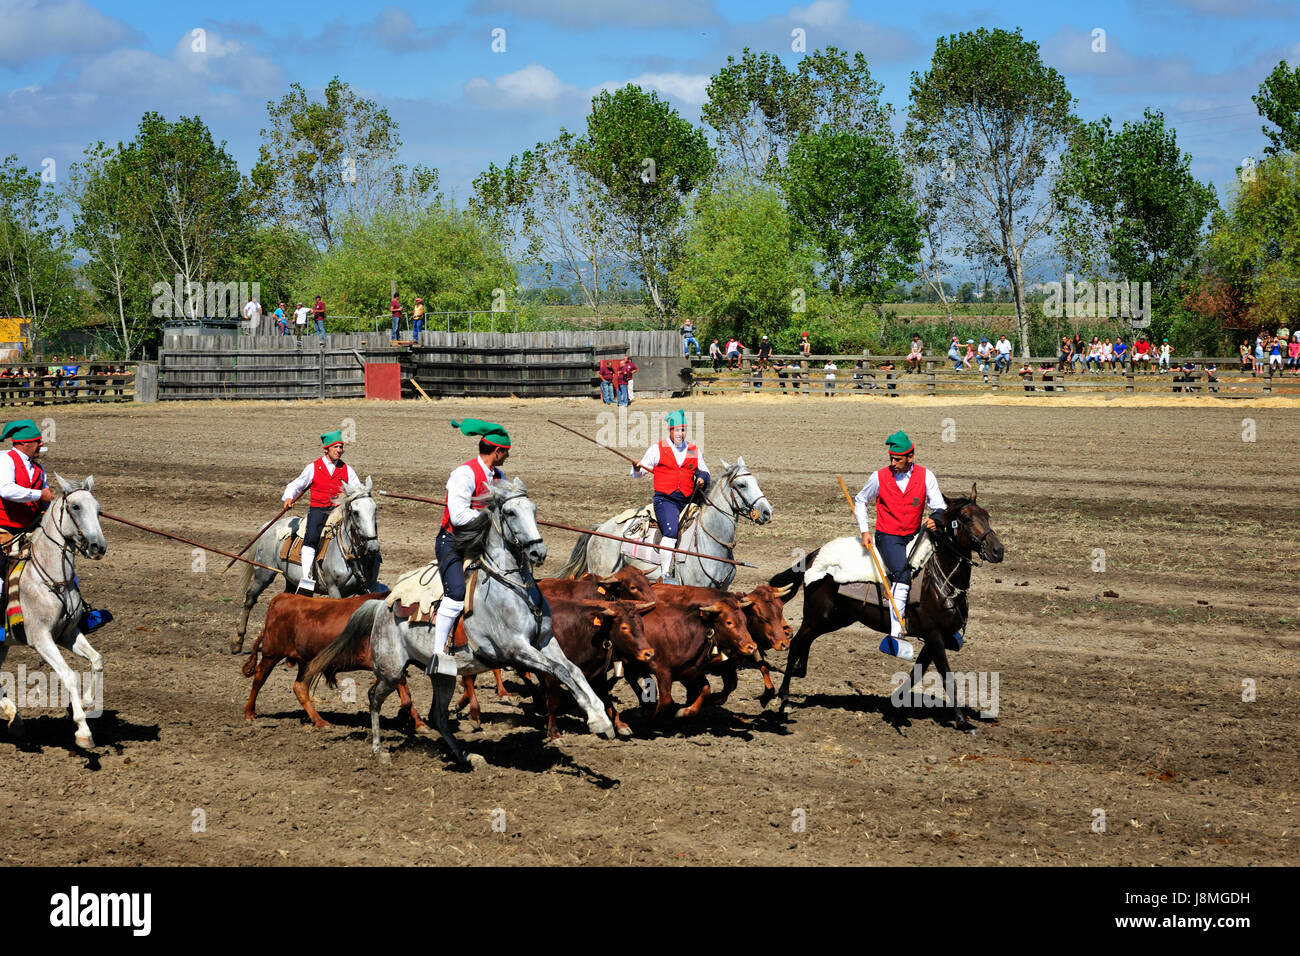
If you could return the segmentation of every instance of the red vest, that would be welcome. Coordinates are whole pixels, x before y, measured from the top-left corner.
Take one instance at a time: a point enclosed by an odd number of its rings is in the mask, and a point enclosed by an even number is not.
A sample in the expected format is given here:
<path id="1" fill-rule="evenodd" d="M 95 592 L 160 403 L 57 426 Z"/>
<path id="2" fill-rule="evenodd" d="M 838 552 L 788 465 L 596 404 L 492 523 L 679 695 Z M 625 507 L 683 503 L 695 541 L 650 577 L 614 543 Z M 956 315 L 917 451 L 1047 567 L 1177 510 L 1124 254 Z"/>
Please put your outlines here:
<path id="1" fill-rule="evenodd" d="M 347 466 L 341 461 L 336 465 L 332 477 L 326 468 L 323 457 L 314 462 L 314 473 L 310 492 L 309 503 L 311 507 L 332 507 L 334 498 L 341 492 L 347 474 Z"/>
<path id="2" fill-rule="evenodd" d="M 912 472 L 905 489 L 900 489 L 893 473 L 887 466 L 877 473 L 878 485 L 878 496 L 876 504 L 876 531 L 885 534 L 908 536 L 915 534 L 920 528 L 926 501 L 926 470 L 921 466 L 913 465 Z"/>
<path id="3" fill-rule="evenodd" d="M 37 501 L 29 502 L 19 502 L 3 499 L 3 513 L 0 517 L 0 526 L 7 529 L 24 530 L 34 527 L 43 511 L 42 503 Z M 38 463 L 33 462 L 31 472 L 28 471 L 19 452 L 14 448 L 8 451 L 14 466 L 14 480 L 19 487 L 30 489 L 39 489 L 43 487 L 44 471 Z"/>
<path id="4" fill-rule="evenodd" d="M 480 460 L 476 457 L 464 463 L 473 471 L 475 478 L 473 497 L 478 497 L 488 491 L 489 477 Z M 443 530 L 454 533 L 456 529 L 451 521 L 449 508 L 444 510 L 441 526 Z M 472 502 L 471 506 L 476 510 L 481 510 L 484 505 Z"/>
<path id="5" fill-rule="evenodd" d="M 674 452 L 668 440 L 662 440 L 659 444 L 659 462 L 653 470 L 653 484 L 655 493 L 670 494 L 678 490 L 688 497 L 693 493 L 695 485 L 695 477 L 698 467 L 698 448 L 694 443 L 688 443 L 685 457 L 681 464 L 677 463 Z"/>

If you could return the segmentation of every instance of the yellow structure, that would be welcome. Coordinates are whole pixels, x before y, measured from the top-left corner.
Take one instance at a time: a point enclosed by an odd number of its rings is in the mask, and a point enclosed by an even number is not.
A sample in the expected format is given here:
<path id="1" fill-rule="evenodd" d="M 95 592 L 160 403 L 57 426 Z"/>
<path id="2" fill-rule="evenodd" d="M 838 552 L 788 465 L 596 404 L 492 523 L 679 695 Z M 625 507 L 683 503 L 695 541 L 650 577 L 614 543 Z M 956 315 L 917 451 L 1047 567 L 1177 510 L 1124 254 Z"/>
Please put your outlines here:
<path id="1" fill-rule="evenodd" d="M 0 317 L 0 350 L 20 349 L 25 355 L 29 349 L 29 343 L 26 336 L 26 320 L 22 318 L 12 318 Z"/>

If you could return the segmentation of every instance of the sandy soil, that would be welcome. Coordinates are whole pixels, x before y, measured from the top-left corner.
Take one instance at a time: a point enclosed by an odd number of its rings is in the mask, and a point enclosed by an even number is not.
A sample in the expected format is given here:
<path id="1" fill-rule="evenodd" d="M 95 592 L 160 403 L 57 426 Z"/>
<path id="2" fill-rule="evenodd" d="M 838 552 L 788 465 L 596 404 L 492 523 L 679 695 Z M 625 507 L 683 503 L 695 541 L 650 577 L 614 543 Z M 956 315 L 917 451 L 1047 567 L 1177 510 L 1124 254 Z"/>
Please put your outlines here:
<path id="1" fill-rule="evenodd" d="M 1008 551 L 1005 563 L 976 570 L 968 641 L 954 667 L 999 674 L 999 717 L 971 736 L 956 732 L 940 710 L 916 712 L 902 727 L 891 723 L 890 676 L 898 669 L 861 626 L 820 638 L 785 715 L 760 708 L 758 673 L 747 670 L 727 709 L 659 728 L 636 723 L 638 738 L 618 743 L 596 739 L 572 716 L 558 745 L 544 743 L 540 714 L 483 689 L 484 729 L 460 722 L 459 737 L 490 766 L 473 774 L 451 771 L 441 743 L 397 731 L 395 697 L 385 707 L 386 764 L 370 755 L 363 672 L 338 691 L 320 690 L 330 730 L 312 730 L 290 692 L 291 674 L 278 670 L 263 689 L 256 723 L 241 719 L 249 683 L 229 651 L 237 574 L 214 555 L 200 566 L 187 547 L 106 521 L 108 557 L 78 566 L 84 592 L 117 615 L 93 640 L 106 656 L 105 714 L 92 722 L 97 748 L 80 752 L 62 710 L 26 707 L 27 740 L 0 739 L 0 855 L 7 864 L 476 864 L 671 863 L 1296 864 L 1299 602 L 1293 581 L 1300 423 L 1294 403 L 1122 400 L 968 402 L 839 398 L 737 397 L 696 402 L 708 464 L 743 454 L 776 508 L 771 525 L 741 528 L 742 587 L 787 567 L 793 552 L 853 531 L 834 473 L 856 487 L 883 462 L 882 436 L 903 427 L 950 494 L 974 483 Z M 93 471 L 104 510 L 223 547 L 240 546 L 277 508 L 282 487 L 317 451 L 315 435 L 353 420 L 357 436 L 346 457 L 381 488 L 439 496 L 447 472 L 472 452 L 447 421 L 468 414 L 504 422 L 516 441 L 508 473 L 523 475 L 544 519 L 589 525 L 648 494 L 614 457 L 545 423 L 548 416 L 595 434 L 602 409 L 585 401 L 462 403 L 197 403 L 51 410 L 58 431 L 46 464 L 71 478 Z M 429 558 L 439 513 L 428 505 L 381 503 L 384 581 Z M 546 572 L 566 558 L 574 536 L 552 531 Z M 11 650 L 5 671 L 44 669 L 33 650 Z M 660 416 L 679 403 L 640 401 L 632 410 Z M 429 683 L 413 674 L 417 707 L 428 709 Z M 798 626 L 800 600 L 786 614 Z"/>

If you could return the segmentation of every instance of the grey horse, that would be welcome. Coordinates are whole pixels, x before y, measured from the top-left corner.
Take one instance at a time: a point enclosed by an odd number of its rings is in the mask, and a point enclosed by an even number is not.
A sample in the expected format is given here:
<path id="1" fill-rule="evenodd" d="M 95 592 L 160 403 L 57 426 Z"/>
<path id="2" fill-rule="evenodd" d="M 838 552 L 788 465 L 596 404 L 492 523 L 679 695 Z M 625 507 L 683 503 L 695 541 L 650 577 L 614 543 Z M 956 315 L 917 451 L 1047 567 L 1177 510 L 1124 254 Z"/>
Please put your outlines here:
<path id="1" fill-rule="evenodd" d="M 457 678 L 505 667 L 550 675 L 567 687 L 585 713 L 591 731 L 612 740 L 616 731 L 580 669 L 569 661 L 553 637 L 551 615 L 533 581 L 532 566 L 543 564 L 547 551 L 536 523 L 536 504 L 528 498 L 522 479 L 495 479 L 481 499 L 483 514 L 456 535 L 457 547 L 468 565 L 478 563 L 479 575 L 473 597 L 473 610 L 463 620 L 468 645 L 455 651 L 456 675 L 436 674 L 433 678 L 435 694 L 428 722 L 436 726 L 458 763 L 465 765 L 468 761 L 451 732 L 447 715 Z M 375 682 L 369 693 L 373 752 L 381 753 L 379 717 L 383 702 L 395 688 L 410 661 L 427 668 L 433 652 L 434 625 L 400 622 L 382 599 L 368 602 L 352 614 L 342 634 L 316 657 L 304 677 L 310 688 L 341 650 L 369 635 Z"/>
<path id="2" fill-rule="evenodd" d="M 746 517 L 758 524 L 764 524 L 772 519 L 773 509 L 741 456 L 731 465 L 722 459 L 723 472 L 712 481 L 697 519 L 680 530 L 677 548 L 728 559 L 733 559 L 738 517 Z M 622 550 L 622 543 L 584 534 L 577 543 L 568 561 L 558 572 L 559 576 L 576 578 L 588 572 L 603 576 L 611 574 L 625 565 L 637 567 L 655 581 L 661 576 L 661 565 L 629 557 Z M 672 574 L 681 585 L 728 589 L 735 574 L 735 565 L 685 555 L 676 555 Z M 626 524 L 611 518 L 594 530 L 609 534 L 621 535 Z"/>
<path id="3" fill-rule="evenodd" d="M 84 607 L 75 573 L 75 553 L 98 561 L 108 548 L 99 523 L 100 505 L 93 495 L 93 475 L 80 482 L 70 482 L 55 474 L 61 492 L 48 506 L 31 538 L 31 555 L 18 580 L 26 643 L 37 651 L 57 675 L 65 688 L 76 727 L 75 744 L 88 750 L 94 745 L 84 709 L 92 707 L 102 692 L 103 656 L 92 647 L 81 629 Z M 58 647 L 66 648 L 91 662 L 91 678 L 78 696 L 78 676 L 64 659 Z M 22 734 L 22 724 L 15 705 L 0 683 L 0 713 L 15 734 Z M 11 641 L 0 642 L 0 662 L 2 666 Z"/>
<path id="4" fill-rule="evenodd" d="M 344 484 L 342 491 L 335 501 L 344 508 L 339 527 L 321 556 L 316 592 L 337 599 L 374 591 L 381 559 L 377 527 L 377 502 L 371 495 L 373 481 L 368 476 L 363 484 Z M 302 576 L 299 562 L 281 560 L 279 530 L 292 522 L 306 520 L 295 517 L 282 518 L 260 536 L 251 560 L 283 570 L 287 591 L 295 591 Z M 231 654 L 241 653 L 250 614 L 260 595 L 277 575 L 246 562 L 238 591 L 243 595 L 243 605 L 235 637 L 231 642 Z"/>

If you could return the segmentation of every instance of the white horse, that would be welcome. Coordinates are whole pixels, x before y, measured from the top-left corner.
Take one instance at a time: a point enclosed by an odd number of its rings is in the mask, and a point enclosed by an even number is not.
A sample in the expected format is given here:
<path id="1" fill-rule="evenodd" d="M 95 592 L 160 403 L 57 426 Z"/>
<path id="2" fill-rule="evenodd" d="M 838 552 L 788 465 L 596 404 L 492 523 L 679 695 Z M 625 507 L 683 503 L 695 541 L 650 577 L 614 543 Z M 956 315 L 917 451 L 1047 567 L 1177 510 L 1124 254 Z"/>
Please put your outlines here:
<path id="1" fill-rule="evenodd" d="M 773 508 L 741 457 L 732 465 L 722 460 L 723 472 L 713 480 L 696 519 L 680 528 L 676 548 L 728 559 L 733 559 L 738 518 L 743 516 L 760 525 L 772 520 Z M 637 567 L 655 581 L 661 576 L 661 564 L 626 556 L 619 541 L 583 534 L 558 576 L 577 578 L 588 571 L 604 577 L 625 565 Z M 735 574 L 735 565 L 681 554 L 674 556 L 673 577 L 682 585 L 728 589 Z M 620 523 L 615 516 L 595 529 L 606 534 L 623 535 L 623 530 L 632 519 Z"/>
<path id="2" fill-rule="evenodd" d="M 368 476 L 363 484 L 346 484 L 333 504 L 342 505 L 343 511 L 339 526 L 320 558 L 316 593 L 339 599 L 374 591 L 380 563 L 380 551 L 377 528 L 377 502 L 371 495 L 373 481 Z M 251 560 L 283 570 L 287 592 L 296 591 L 301 578 L 300 562 L 283 560 L 279 557 L 282 540 L 280 529 L 299 521 L 298 535 L 305 531 L 305 517 L 294 516 L 281 519 L 260 536 Z M 245 596 L 236 635 L 231 642 L 231 653 L 241 653 L 250 613 L 262 592 L 278 575 L 245 562 L 239 590 Z"/>
<path id="3" fill-rule="evenodd" d="M 67 692 L 76 728 L 75 744 L 86 749 L 95 746 L 84 709 L 92 706 L 102 692 L 103 656 L 91 646 L 81 628 L 84 607 L 75 574 L 74 557 L 77 552 L 98 561 L 108 548 L 99 523 L 100 505 L 92 494 L 93 475 L 80 482 L 70 482 L 55 474 L 61 492 L 50 504 L 32 535 L 30 558 L 19 576 L 19 594 L 26 643 L 35 649 L 57 674 Z M 78 697 L 77 676 L 58 650 L 61 646 L 90 661 L 92 677 Z M 15 706 L 0 684 L 0 713 L 15 734 L 22 733 L 22 723 Z M 0 645 L 0 665 L 4 660 L 13 636 Z"/>
<path id="4" fill-rule="evenodd" d="M 532 567 L 545 561 L 546 549 L 536 522 L 536 508 L 520 479 L 494 480 L 481 500 L 484 514 L 455 534 L 457 549 L 469 567 L 476 561 L 480 572 L 473 596 L 473 610 L 463 620 L 468 645 L 455 650 L 456 675 L 437 674 L 433 679 L 435 694 L 428 722 L 436 726 L 459 764 L 467 761 L 451 732 L 447 715 L 457 678 L 505 667 L 550 675 L 567 687 L 584 711 L 591 731 L 613 740 L 615 729 L 581 670 L 569 661 L 553 636 L 550 612 L 534 582 Z M 433 652 L 435 625 L 399 621 L 383 600 L 368 601 L 354 612 L 341 636 L 316 657 L 304 677 L 310 688 L 342 649 L 368 635 L 376 681 L 369 691 L 373 752 L 380 753 L 379 713 L 385 699 L 393 691 L 410 661 L 427 668 Z"/>

